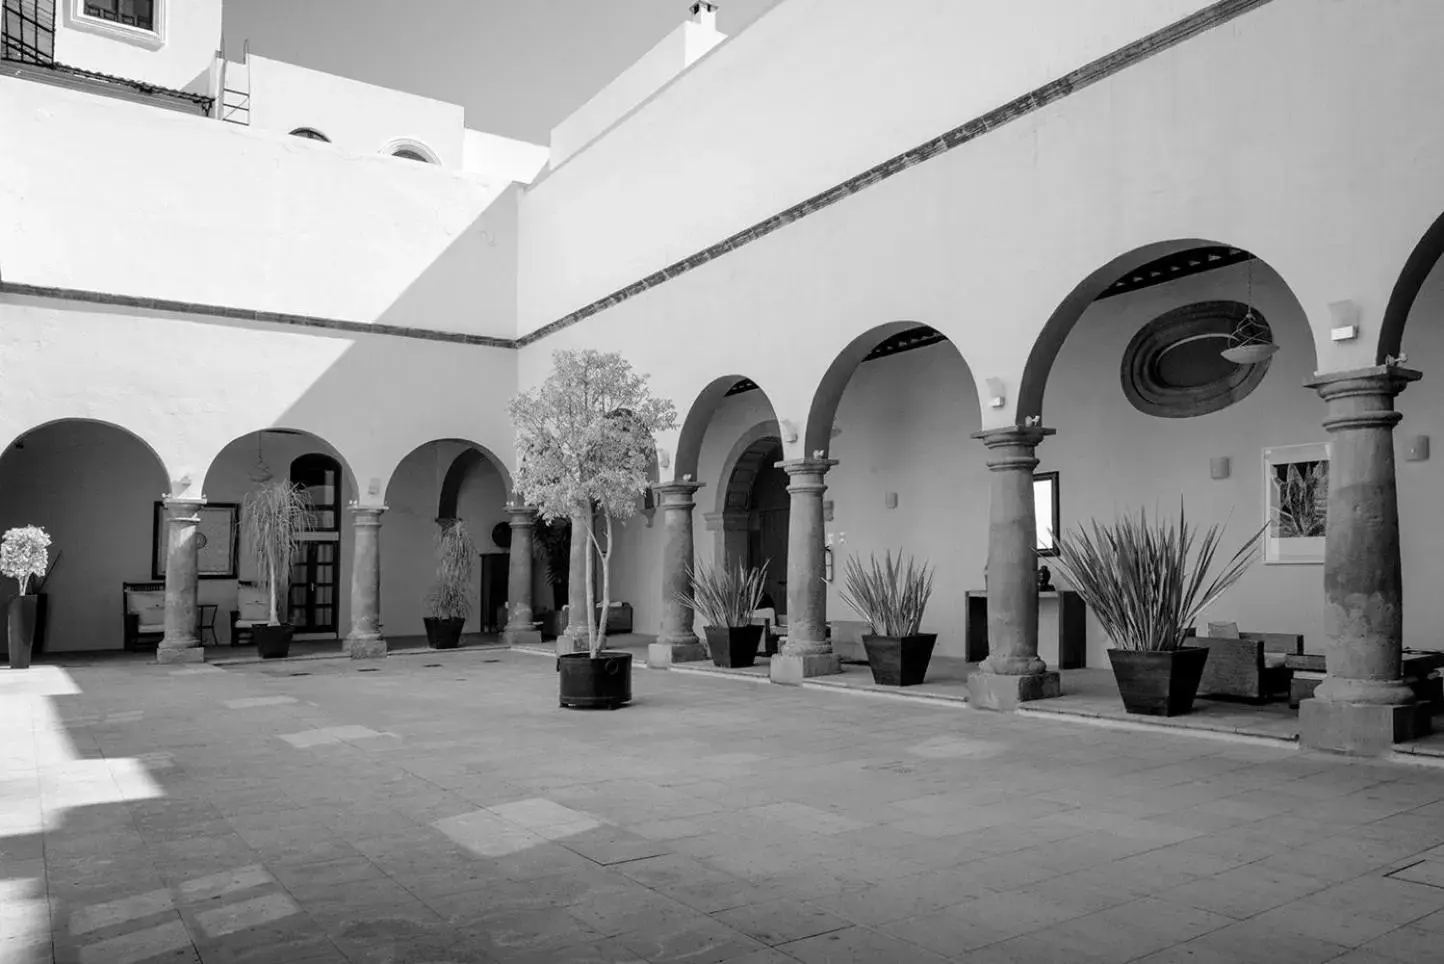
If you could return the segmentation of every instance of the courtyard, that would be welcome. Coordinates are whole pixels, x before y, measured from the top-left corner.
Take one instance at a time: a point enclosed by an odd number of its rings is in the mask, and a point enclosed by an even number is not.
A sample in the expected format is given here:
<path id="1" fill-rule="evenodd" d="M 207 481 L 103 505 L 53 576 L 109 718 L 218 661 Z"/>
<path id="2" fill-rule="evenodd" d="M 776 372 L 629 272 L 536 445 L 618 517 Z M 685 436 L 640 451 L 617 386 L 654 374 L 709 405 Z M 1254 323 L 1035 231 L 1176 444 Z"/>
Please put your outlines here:
<path id="1" fill-rule="evenodd" d="M 340 658 L 168 667 L 124 657 L 78 658 L 0 677 L 0 961 L 9 963 L 274 962 L 821 962 L 1378 962 L 1435 960 L 1444 941 L 1444 769 L 1348 759 L 1281 747 L 1189 735 L 1107 729 L 1063 719 L 976 712 L 960 704 L 880 699 L 827 689 L 773 686 L 637 667 L 634 705 L 609 713 L 559 710 L 553 660 L 522 652 L 480 648 L 402 655 L 362 665 Z"/>

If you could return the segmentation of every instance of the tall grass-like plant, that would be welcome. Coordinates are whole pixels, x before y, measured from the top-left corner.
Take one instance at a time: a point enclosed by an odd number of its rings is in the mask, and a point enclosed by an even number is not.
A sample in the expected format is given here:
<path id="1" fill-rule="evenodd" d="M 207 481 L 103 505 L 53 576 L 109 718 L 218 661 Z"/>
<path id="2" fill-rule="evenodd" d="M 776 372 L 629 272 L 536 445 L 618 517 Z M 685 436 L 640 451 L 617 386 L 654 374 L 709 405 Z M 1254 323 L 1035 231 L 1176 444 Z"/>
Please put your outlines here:
<path id="1" fill-rule="evenodd" d="M 1207 579 L 1221 542 L 1222 526 L 1215 524 L 1199 536 L 1198 529 L 1188 524 L 1182 503 L 1176 521 L 1150 520 L 1145 511 L 1121 517 L 1110 525 L 1091 524 L 1091 532 L 1082 528 L 1058 542 L 1059 555 L 1056 560 L 1081 598 L 1094 613 L 1118 649 L 1137 651 L 1173 651 L 1183 646 L 1187 629 L 1193 626 L 1199 613 L 1235 584 L 1256 559 L 1263 528 L 1243 543 L 1212 580 Z"/>
<path id="2" fill-rule="evenodd" d="M 436 577 L 426 599 L 432 615 L 439 619 L 467 619 L 471 612 L 470 588 L 478 552 L 463 519 L 444 520 L 435 540 L 437 563 Z"/>
<path id="3" fill-rule="evenodd" d="M 759 607 L 764 588 L 767 564 L 760 567 L 746 567 L 740 562 L 733 566 L 715 567 L 688 567 L 687 574 L 692 586 L 692 592 L 678 592 L 674 598 L 701 616 L 706 626 L 722 628 L 736 628 L 750 625 L 752 614 Z"/>
<path id="4" fill-rule="evenodd" d="M 889 549 L 880 563 L 872 553 L 866 567 L 857 555 L 849 555 L 844 570 L 844 585 L 839 591 L 842 600 L 869 623 L 872 635 L 893 638 L 918 635 L 925 609 L 933 590 L 934 572 L 925 561 L 920 564 L 912 557 L 900 551 L 895 561 Z"/>
<path id="5" fill-rule="evenodd" d="M 289 591 L 291 567 L 297 550 L 296 538 L 312 525 L 312 505 L 304 487 L 284 479 L 276 479 L 260 485 L 245 496 L 242 513 L 245 538 L 255 559 L 259 571 L 265 575 L 269 588 L 269 626 L 281 626 L 280 612 Z"/>

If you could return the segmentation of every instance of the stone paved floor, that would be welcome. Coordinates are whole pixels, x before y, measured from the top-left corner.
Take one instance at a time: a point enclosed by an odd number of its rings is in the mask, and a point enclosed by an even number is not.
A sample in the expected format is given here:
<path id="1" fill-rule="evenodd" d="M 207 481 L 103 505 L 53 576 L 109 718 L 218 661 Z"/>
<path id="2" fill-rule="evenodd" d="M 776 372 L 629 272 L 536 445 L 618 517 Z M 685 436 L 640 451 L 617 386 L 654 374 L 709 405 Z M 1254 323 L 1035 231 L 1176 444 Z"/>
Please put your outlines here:
<path id="1" fill-rule="evenodd" d="M 135 964 L 141 961 L 280 964 L 496 962 L 1060 962 L 1235 962 L 1367 964 L 1444 961 L 1444 769 L 1361 762 L 1192 736 L 1109 730 L 1075 723 L 637 669 L 635 705 L 613 713 L 559 710 L 552 660 L 519 653 L 464 651 L 360 665 L 344 660 L 169 668 L 128 661 L 0 674 L 0 961 Z"/>

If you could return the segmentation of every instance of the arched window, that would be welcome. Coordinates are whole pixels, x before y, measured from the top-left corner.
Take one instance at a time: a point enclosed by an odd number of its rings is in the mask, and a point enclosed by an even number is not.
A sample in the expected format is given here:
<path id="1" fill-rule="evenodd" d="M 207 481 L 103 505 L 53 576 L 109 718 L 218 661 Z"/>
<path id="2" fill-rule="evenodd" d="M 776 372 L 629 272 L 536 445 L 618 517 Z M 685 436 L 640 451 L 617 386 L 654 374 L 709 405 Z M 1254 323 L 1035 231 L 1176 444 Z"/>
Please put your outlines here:
<path id="1" fill-rule="evenodd" d="M 429 159 L 417 151 L 409 148 L 404 148 L 394 151 L 392 156 L 418 161 L 425 163 L 430 163 Z"/>
<path id="2" fill-rule="evenodd" d="M 306 127 L 301 127 L 290 132 L 291 135 L 324 142 L 329 142 L 329 138 L 320 132 L 312 128 Z"/>
<path id="3" fill-rule="evenodd" d="M 310 453 L 297 458 L 291 463 L 290 478 L 293 483 L 305 489 L 312 506 L 311 530 L 316 531 L 339 531 L 341 516 L 341 475 L 339 463 L 332 457 L 318 453 Z"/>

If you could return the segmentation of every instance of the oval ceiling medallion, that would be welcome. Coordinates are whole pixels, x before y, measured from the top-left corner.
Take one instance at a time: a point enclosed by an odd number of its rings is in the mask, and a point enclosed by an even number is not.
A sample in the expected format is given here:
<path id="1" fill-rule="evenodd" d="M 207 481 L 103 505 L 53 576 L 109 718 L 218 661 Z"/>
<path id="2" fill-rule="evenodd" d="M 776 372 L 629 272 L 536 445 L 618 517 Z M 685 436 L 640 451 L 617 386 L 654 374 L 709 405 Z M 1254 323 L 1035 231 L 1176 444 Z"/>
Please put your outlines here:
<path id="1" fill-rule="evenodd" d="M 1248 312 L 1248 305 L 1233 301 L 1209 301 L 1182 306 L 1153 319 L 1137 332 L 1124 351 L 1120 373 L 1124 394 L 1138 411 L 1159 417 L 1187 418 L 1219 411 L 1248 395 L 1262 380 L 1270 364 L 1267 356 L 1241 365 L 1223 355 L 1235 326 Z M 1266 332 L 1267 322 L 1255 308 L 1252 316 Z"/>

